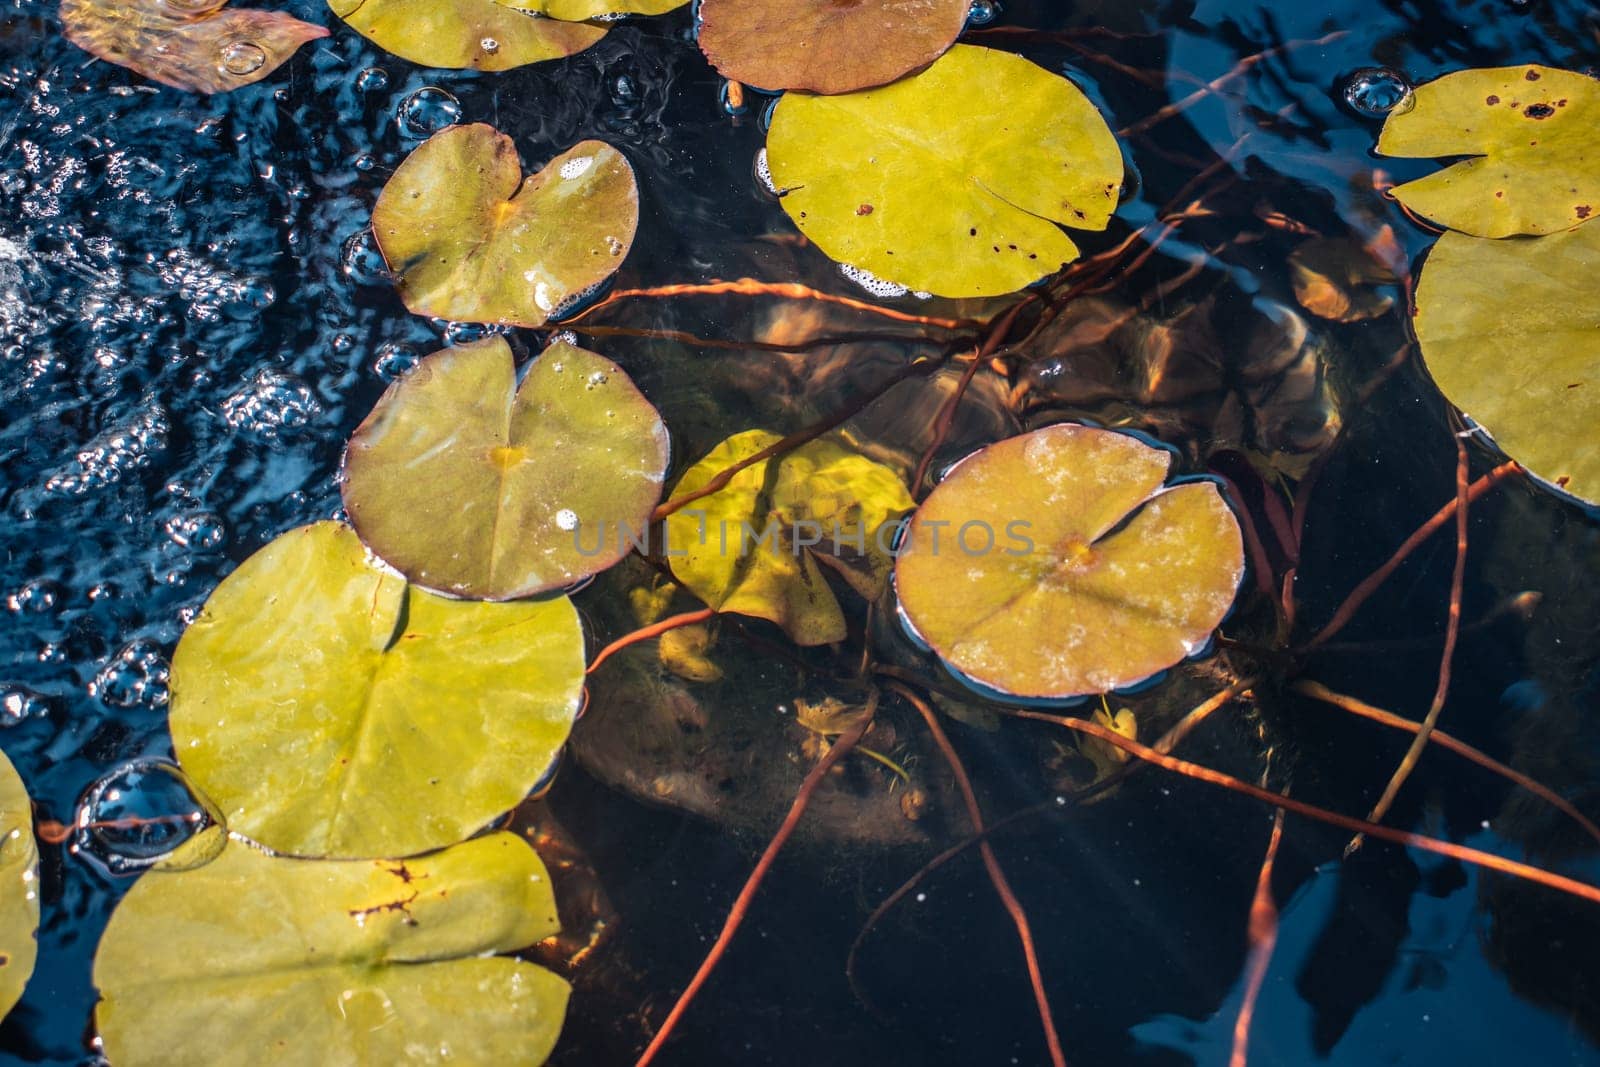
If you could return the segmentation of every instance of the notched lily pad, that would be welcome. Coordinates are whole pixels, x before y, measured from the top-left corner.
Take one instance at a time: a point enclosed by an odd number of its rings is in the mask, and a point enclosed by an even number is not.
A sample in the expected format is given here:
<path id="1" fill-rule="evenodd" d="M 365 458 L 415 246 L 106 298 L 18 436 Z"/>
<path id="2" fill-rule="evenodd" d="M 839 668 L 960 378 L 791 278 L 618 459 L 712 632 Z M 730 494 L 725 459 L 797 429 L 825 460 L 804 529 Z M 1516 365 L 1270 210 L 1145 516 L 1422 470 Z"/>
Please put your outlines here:
<path id="1" fill-rule="evenodd" d="M 34 833 L 31 802 L 24 785 L 8 758 L 0 752 L 0 1019 L 7 1015 L 21 997 L 36 963 L 40 909 L 38 895 L 38 856 Z"/>
<path id="2" fill-rule="evenodd" d="M 1021 289 L 1077 257 L 1078 248 L 1056 223 L 1087 230 L 1103 230 L 1116 206 L 1124 168 L 1116 140 L 1091 101 L 1071 83 L 1016 55 L 958 44 L 921 73 L 879 88 L 834 97 L 791 92 L 779 100 L 767 141 L 767 159 L 776 188 L 787 190 L 780 203 L 804 234 L 832 258 L 908 288 L 953 297 L 997 295 Z"/>
<path id="3" fill-rule="evenodd" d="M 1203 481 L 1164 487 L 1172 456 L 1127 434 L 1062 423 L 999 442 L 967 458 L 930 494 L 911 521 L 894 573 L 902 610 L 913 630 L 956 672 L 986 688 L 1025 699 L 1062 700 L 1132 686 L 1202 650 L 1232 604 L 1244 570 L 1242 536 L 1236 519 L 1213 482 Z"/>
<path id="4" fill-rule="evenodd" d="M 617 271 L 632 244 L 638 220 L 638 190 L 630 163 L 615 149 L 600 141 L 582 141 L 524 180 L 512 139 L 484 123 L 449 128 L 424 142 L 402 162 L 383 189 L 372 214 L 372 231 L 406 305 L 413 313 L 463 321 L 539 326 Z"/>
<path id="5" fill-rule="evenodd" d="M 887 523 L 914 505 L 899 474 L 834 440 L 820 437 L 781 457 L 756 463 L 738 473 L 724 488 L 671 514 L 666 521 L 667 554 L 676 578 L 714 609 L 771 620 L 802 646 L 832 643 L 847 636 L 841 608 L 819 567 L 830 567 L 854 590 L 871 601 L 883 592 L 892 564 Z M 781 440 L 776 434 L 748 430 L 725 440 L 685 473 L 674 490 L 673 498 L 696 492 L 729 467 Z"/>
<path id="6" fill-rule="evenodd" d="M 349 441 L 342 490 L 353 525 L 372 550 L 420 586 L 455 596 L 502 601 L 564 587 L 612 565 L 642 535 L 660 492 L 668 461 L 668 434 L 660 416 L 620 368 L 596 354 L 560 341 L 531 363 L 519 387 L 511 349 L 501 337 L 445 350 L 425 358 L 415 372 L 391 386 Z"/>
<path id="7" fill-rule="evenodd" d="M 246 9 L 223 10 L 227 0 L 61 0 L 60 13 L 66 37 L 85 51 L 171 87 L 203 93 L 219 93 L 254 83 L 268 77 L 306 42 L 328 36 L 328 30 L 277 11 Z"/>
<path id="8" fill-rule="evenodd" d="M 566 598 L 504 604 L 454 601 L 419 590 L 370 559 L 353 529 L 326 521 L 285 533 L 247 560 L 215 590 L 180 642 L 172 663 L 170 724 L 175 751 L 186 772 L 221 810 L 229 828 L 284 854 L 354 857 L 407 855 L 458 842 L 519 802 L 543 774 L 565 742 L 578 710 L 584 675 L 583 640 L 575 610 Z"/>
<path id="9" fill-rule="evenodd" d="M 1567 232 L 1532 239 L 1490 240 L 1446 232 L 1429 252 L 1419 279 L 1414 327 L 1428 371 L 1446 397 L 1491 434 L 1499 447 L 1538 476 L 1589 503 L 1600 503 L 1600 447 L 1593 429 L 1600 424 L 1600 295 L 1594 283 L 1600 272 L 1600 226 L 1582 226 Z"/>
<path id="10" fill-rule="evenodd" d="M 930 64 L 951 46 L 966 22 L 972 0 L 876 0 L 867 3 L 832 0 L 704 0 L 699 9 L 699 47 L 723 76 L 769 90 L 797 89 L 826 94 L 837 94 L 882 85 Z"/>
<path id="11" fill-rule="evenodd" d="M 1533 65 L 1458 71 L 1418 87 L 1414 107 L 1388 116 L 1376 149 L 1383 155 L 1415 157 L 1473 156 L 1433 174 L 1395 187 L 1393 194 L 1405 207 L 1443 226 L 1476 236 L 1495 238 L 1518 234 L 1547 234 L 1571 228 L 1600 213 L 1600 148 L 1594 133 L 1600 125 L 1600 80 L 1572 71 Z"/>
<path id="12" fill-rule="evenodd" d="M 515 835 L 499 832 L 428 856 L 403 860 L 333 861 L 271 857 L 235 839 L 211 863 L 190 871 L 146 873 L 126 895 L 113 913 L 96 953 L 93 978 L 102 995 L 94 1013 L 107 1060 L 117 1065 L 275 1065 L 287 1063 L 543 1063 L 553 1049 L 563 1022 L 570 987 L 560 977 L 529 963 L 492 954 L 520 949 L 559 931 L 548 873 L 531 847 Z"/>
<path id="13" fill-rule="evenodd" d="M 330 9 L 360 34 L 391 53 L 424 66 L 455 69 L 506 70 L 536 62 L 565 57 L 593 45 L 605 35 L 605 27 L 531 17 L 511 5 L 489 0 L 329 0 Z"/>

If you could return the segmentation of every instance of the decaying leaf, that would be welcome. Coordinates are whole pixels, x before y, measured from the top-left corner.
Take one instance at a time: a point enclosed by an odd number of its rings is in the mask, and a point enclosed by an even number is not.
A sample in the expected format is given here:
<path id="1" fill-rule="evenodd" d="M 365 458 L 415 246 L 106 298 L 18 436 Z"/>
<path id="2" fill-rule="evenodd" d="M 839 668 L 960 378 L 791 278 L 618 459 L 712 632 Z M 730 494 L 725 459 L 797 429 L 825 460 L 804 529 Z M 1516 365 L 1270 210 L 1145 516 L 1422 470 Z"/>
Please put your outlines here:
<path id="1" fill-rule="evenodd" d="M 998 295 L 1025 287 L 1078 256 L 1078 248 L 1056 223 L 1087 230 L 1103 230 L 1118 201 L 1123 169 L 1117 141 L 1091 101 L 1070 82 L 1014 54 L 957 44 L 921 73 L 879 88 L 834 97 L 788 92 L 778 103 L 767 142 L 769 167 L 785 210 L 806 236 L 834 259 L 911 289 L 952 297 Z"/>
<path id="2" fill-rule="evenodd" d="M 496 0 L 327 0 L 332 11 L 362 35 L 389 52 L 420 65 L 444 68 L 498 71 L 570 55 L 591 46 L 606 34 L 603 26 L 535 18 Z"/>
<path id="3" fill-rule="evenodd" d="M 219 93 L 255 83 L 269 76 L 306 42 L 328 36 L 328 30 L 277 11 L 250 9 L 224 9 L 227 0 L 61 0 L 60 15 L 67 38 L 91 54 L 169 86 L 202 93 Z"/>
<path id="4" fill-rule="evenodd" d="M 447 128 L 421 145 L 402 162 L 381 192 L 372 216 L 373 235 L 396 280 L 403 301 L 413 313 L 463 321 L 539 326 L 564 310 L 574 298 L 613 275 L 632 244 L 638 220 L 638 191 L 631 165 L 615 148 L 598 141 L 582 141 L 525 179 L 512 139 L 483 123 Z"/>
<path id="5" fill-rule="evenodd" d="M 710 628 L 702 623 L 673 629 L 661 635 L 658 644 L 658 656 L 663 666 L 679 677 L 692 682 L 708 683 L 721 680 L 724 673 L 721 667 L 707 656 L 712 638 Z"/>
<path id="6" fill-rule="evenodd" d="M 1600 213 L 1600 143 L 1594 133 L 1600 125 L 1600 80 L 1575 72 L 1535 65 L 1458 71 L 1418 87 L 1414 107 L 1389 114 L 1376 147 L 1384 155 L 1418 157 L 1470 157 L 1435 173 L 1396 187 L 1392 194 L 1409 209 L 1448 228 L 1481 237 L 1555 233 L 1580 224 Z"/>
<path id="7" fill-rule="evenodd" d="M 1376 291 L 1376 287 L 1396 285 L 1397 279 L 1393 272 L 1378 262 L 1359 245 L 1349 239 L 1319 237 L 1305 241 L 1289 254 L 1291 280 L 1297 300 L 1309 311 L 1322 318 L 1346 323 L 1375 318 L 1393 307 L 1393 295 Z"/>
<path id="8" fill-rule="evenodd" d="M 725 77 L 768 90 L 797 89 L 826 94 L 837 94 L 882 85 L 928 65 L 949 48 L 966 24 L 971 0 L 873 0 L 869 2 L 841 2 L 837 0 L 702 0 L 698 43 L 709 60 Z"/>
<path id="9" fill-rule="evenodd" d="M 1200 651 L 1230 608 L 1244 571 L 1242 531 L 1215 484 L 1205 480 L 1163 487 L 1172 455 L 1126 434 L 1062 423 L 1003 441 L 966 458 L 929 496 L 911 520 L 896 565 L 896 587 L 907 623 L 956 673 L 984 688 L 1027 699 L 1064 700 L 1134 685 Z"/>

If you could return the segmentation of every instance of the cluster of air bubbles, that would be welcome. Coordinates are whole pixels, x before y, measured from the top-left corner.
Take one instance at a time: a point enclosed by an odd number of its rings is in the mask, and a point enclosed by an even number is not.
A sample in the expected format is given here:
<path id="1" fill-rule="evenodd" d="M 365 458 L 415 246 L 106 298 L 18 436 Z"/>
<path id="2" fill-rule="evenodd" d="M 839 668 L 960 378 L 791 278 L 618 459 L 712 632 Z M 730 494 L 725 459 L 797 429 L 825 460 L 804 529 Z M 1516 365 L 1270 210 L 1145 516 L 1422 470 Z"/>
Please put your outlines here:
<path id="1" fill-rule="evenodd" d="M 387 88 L 389 84 L 389 75 L 385 69 L 378 67 L 369 67 L 362 70 L 357 76 L 355 85 L 358 90 L 365 93 L 379 92 Z"/>
<path id="2" fill-rule="evenodd" d="M 1402 113 L 1414 106 L 1414 91 L 1412 83 L 1402 74 L 1388 67 L 1371 67 L 1358 70 L 1351 75 L 1345 86 L 1343 96 L 1348 106 L 1358 114 L 1369 117 L 1381 117 L 1394 113 Z"/>
<path id="3" fill-rule="evenodd" d="M 172 761 L 154 757 L 140 757 L 115 768 L 93 783 L 81 798 L 74 818 L 70 848 L 72 854 L 86 857 L 113 875 L 133 874 L 159 864 L 178 869 L 199 865 L 215 857 L 227 840 L 221 814 Z M 179 857 L 173 854 L 199 837 L 202 841 Z"/>
<path id="4" fill-rule="evenodd" d="M 240 40 L 231 42 L 223 46 L 220 53 L 219 65 L 223 71 L 236 76 L 243 77 L 259 72 L 267 61 L 267 54 L 260 46 L 252 42 Z"/>
<path id="5" fill-rule="evenodd" d="M 967 27 L 972 28 L 988 26 L 997 20 L 1001 13 L 1001 5 L 993 0 L 973 0 L 968 12 Z"/>
<path id="6" fill-rule="evenodd" d="M 296 377 L 267 369 L 262 369 L 238 391 L 224 400 L 222 407 L 223 418 L 233 429 L 267 440 L 273 440 L 304 427 L 319 413 L 319 407 L 307 386 Z"/>
<path id="7" fill-rule="evenodd" d="M 88 686 L 89 693 L 106 705 L 114 708 L 161 707 L 167 704 L 170 669 L 167 661 L 157 646 L 146 640 L 135 640 L 125 645 L 98 671 Z"/>
<path id="8" fill-rule="evenodd" d="M 479 49 L 486 54 L 492 55 L 498 52 L 500 48 L 500 44 L 498 40 L 492 37 L 485 36 L 479 42 Z"/>
<path id="9" fill-rule="evenodd" d="M 199 551 L 212 551 L 222 547 L 227 539 L 226 527 L 222 519 L 214 513 L 201 511 L 171 516 L 164 525 L 165 532 L 175 545 Z"/>
<path id="10" fill-rule="evenodd" d="M 607 282 L 602 281 L 568 295 L 548 311 L 548 317 L 552 322 L 571 317 L 587 307 L 602 290 Z"/>
<path id="11" fill-rule="evenodd" d="M 388 286 L 392 279 L 386 263 L 378 247 L 374 234 L 370 228 L 364 228 L 346 239 L 341 249 L 340 262 L 343 273 L 357 284 L 371 286 Z"/>
<path id="12" fill-rule="evenodd" d="M 276 292 L 268 282 L 251 277 L 234 275 L 183 249 L 172 249 L 153 264 L 157 275 L 165 286 L 189 303 L 188 314 L 198 321 L 215 321 L 221 309 L 228 307 L 259 311 L 269 307 L 276 301 Z"/>
<path id="13" fill-rule="evenodd" d="M 386 344 L 380 348 L 372 364 L 372 370 L 378 377 L 387 382 L 393 382 L 408 375 L 415 370 L 420 361 L 420 356 L 414 351 L 406 347 L 392 344 Z"/>
<path id="14" fill-rule="evenodd" d="M 579 156 L 565 160 L 559 168 L 559 176 L 565 180 L 573 180 L 583 176 L 593 167 L 594 157 L 590 156 Z"/>
<path id="15" fill-rule="evenodd" d="M 458 122 L 462 115 L 462 108 L 458 100 L 449 92 L 439 87 L 425 86 L 411 93 L 400 102 L 396 114 L 396 123 L 402 135 L 414 139 L 425 139 Z"/>
<path id="16" fill-rule="evenodd" d="M 910 292 L 908 287 L 879 277 L 863 268 L 841 263 L 839 269 L 842 275 L 872 295 L 881 299 L 890 299 L 905 296 Z"/>
<path id="17" fill-rule="evenodd" d="M 106 430 L 78 452 L 66 465 L 49 476 L 44 487 L 48 493 L 79 494 L 120 482 L 132 472 L 149 465 L 154 455 L 166 447 L 169 424 L 163 409 L 153 406 L 138 415 L 129 423 Z"/>
<path id="18" fill-rule="evenodd" d="M 782 196 L 781 190 L 777 187 L 770 168 L 767 149 L 763 147 L 756 153 L 754 168 L 756 178 L 763 188 L 774 197 Z"/>
<path id="19" fill-rule="evenodd" d="M 23 685 L 15 683 L 2 683 L 0 687 L 0 726 L 12 726 L 29 719 L 42 718 L 48 714 L 49 707 L 45 697 Z"/>
<path id="20" fill-rule="evenodd" d="M 6 607 L 13 613 L 42 615 L 53 611 L 59 603 L 62 593 L 61 585 L 49 579 L 34 579 L 6 597 Z"/>

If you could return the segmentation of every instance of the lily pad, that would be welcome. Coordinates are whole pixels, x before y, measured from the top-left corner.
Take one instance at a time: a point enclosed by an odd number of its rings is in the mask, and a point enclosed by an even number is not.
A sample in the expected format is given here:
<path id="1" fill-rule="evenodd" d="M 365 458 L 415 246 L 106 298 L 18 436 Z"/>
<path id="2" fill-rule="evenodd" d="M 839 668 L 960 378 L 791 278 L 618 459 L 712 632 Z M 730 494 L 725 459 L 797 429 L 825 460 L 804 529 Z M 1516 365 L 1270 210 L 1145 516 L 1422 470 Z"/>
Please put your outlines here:
<path id="1" fill-rule="evenodd" d="M 912 519 L 896 565 L 896 586 L 904 616 L 915 631 L 954 671 L 986 688 L 1024 699 L 1062 700 L 1133 686 L 1202 649 L 1227 613 L 1245 570 L 1240 525 L 1213 482 L 1199 481 L 1164 487 L 1172 455 L 1126 434 L 1062 423 L 999 442 L 966 459 L 936 487 Z"/>
<path id="2" fill-rule="evenodd" d="M 690 0 L 498 0 L 506 6 L 519 10 L 538 13 L 553 19 L 573 21 L 612 17 L 630 14 L 649 15 L 661 14 L 684 6 Z"/>
<path id="3" fill-rule="evenodd" d="M 125 896 L 109 921 L 96 954 L 93 977 L 102 997 L 94 1013 L 107 1060 L 117 1065 L 275 1065 L 289 1063 L 544 1063 L 557 1042 L 570 990 L 565 980 L 533 964 L 490 954 L 520 949 L 556 933 L 559 925 L 548 873 L 531 847 L 514 834 L 498 833 L 427 856 L 405 860 L 325 861 L 271 857 L 235 839 L 209 864 L 187 872 L 148 872 Z"/>
<path id="4" fill-rule="evenodd" d="M 351 439 L 345 459 L 343 493 L 353 525 L 371 549 L 421 587 L 463 597 L 501 601 L 564 587 L 610 566 L 631 548 L 634 533 L 642 534 L 659 496 L 668 461 L 668 434 L 660 416 L 619 367 L 599 355 L 560 341 L 533 361 L 519 387 L 512 352 L 502 337 L 444 350 L 425 358 L 413 373 L 390 387 Z"/>
<path id="5" fill-rule="evenodd" d="M 38 895 L 38 854 L 34 835 L 31 803 L 23 783 L 8 758 L 0 752 L 0 1019 L 7 1015 L 21 997 L 35 966 L 40 910 Z"/>
<path id="6" fill-rule="evenodd" d="M 60 14 L 66 38 L 96 57 L 120 65 L 170 87 L 204 93 L 220 93 L 254 83 L 270 75 L 308 41 L 328 36 L 328 30 L 277 11 L 242 9 L 223 10 L 227 0 L 61 0 Z"/>
<path id="7" fill-rule="evenodd" d="M 285 533 L 246 561 L 216 589 L 180 642 L 172 663 L 170 724 L 175 750 L 186 772 L 220 809 L 229 828 L 285 854 L 355 857 L 408 855 L 461 840 L 521 801 L 565 743 L 578 709 L 583 681 L 583 640 L 575 610 L 566 598 L 504 604 L 453 601 L 422 591 L 370 560 L 353 529 L 326 521 Z"/>
<path id="8" fill-rule="evenodd" d="M 769 90 L 797 89 L 826 94 L 837 94 L 882 85 L 926 66 L 946 51 L 964 28 L 972 0 L 878 0 L 868 3 L 833 0 L 703 0 L 699 10 L 699 45 L 709 60 L 725 77 Z"/>
<path id="9" fill-rule="evenodd" d="M 1023 288 L 1078 256 L 1077 246 L 1055 223 L 1088 230 L 1103 230 L 1116 206 L 1124 169 L 1116 140 L 1091 101 L 1071 83 L 1016 55 L 958 44 L 921 73 L 879 88 L 834 97 L 792 92 L 779 99 L 767 142 L 768 164 L 784 208 L 803 233 L 832 258 L 908 288 L 953 297 L 998 295 Z"/>
<path id="10" fill-rule="evenodd" d="M 391 53 L 420 65 L 443 68 L 499 71 L 571 55 L 596 43 L 607 31 L 601 26 L 536 18 L 494 0 L 329 0 L 330 9 L 360 34 Z"/>
<path id="11" fill-rule="evenodd" d="M 524 180 L 512 139 L 484 123 L 449 128 L 423 143 L 402 162 L 383 189 L 373 211 L 372 229 L 381 253 L 396 276 L 401 297 L 411 312 L 453 320 L 539 326 L 617 270 L 633 241 L 638 219 L 638 190 L 630 163 L 615 149 L 600 141 L 582 141 Z"/>
<path id="12" fill-rule="evenodd" d="M 1441 171 L 1396 187 L 1392 193 L 1407 208 L 1447 228 L 1482 237 L 1553 233 L 1576 226 L 1600 212 L 1600 147 L 1594 135 L 1600 124 L 1600 80 L 1567 70 L 1533 65 L 1458 71 L 1418 87 L 1414 107 L 1389 115 L 1376 148 L 1383 155 L 1415 157 L 1471 156 Z"/>
<path id="13" fill-rule="evenodd" d="M 1428 371 L 1446 397 L 1493 436 L 1497 446 L 1539 476 L 1580 499 L 1600 503 L 1600 448 L 1593 430 L 1600 422 L 1600 299 L 1593 280 L 1600 274 L 1600 226 L 1583 226 L 1570 231 L 1532 239 L 1490 240 L 1446 232 L 1435 245 L 1422 268 L 1416 299 L 1415 330 Z"/>
<path id="14" fill-rule="evenodd" d="M 776 459 L 768 459 L 743 469 L 723 488 L 672 513 L 666 520 L 666 553 L 676 578 L 714 609 L 771 620 L 800 645 L 826 644 L 844 639 L 847 630 L 840 605 L 819 568 L 826 565 L 869 601 L 883 593 L 892 565 L 890 532 L 884 526 L 914 505 L 899 474 L 830 438 L 818 438 Z M 700 490 L 725 469 L 781 440 L 777 435 L 753 429 L 726 439 L 685 473 L 674 490 L 673 499 Z"/>
<path id="15" fill-rule="evenodd" d="M 1288 257 L 1291 281 L 1298 303 L 1321 318 L 1346 323 L 1367 320 L 1386 313 L 1393 304 L 1393 297 L 1377 288 L 1396 285 L 1398 280 L 1390 269 L 1379 262 L 1356 242 L 1345 238 L 1314 237 L 1296 247 Z"/>

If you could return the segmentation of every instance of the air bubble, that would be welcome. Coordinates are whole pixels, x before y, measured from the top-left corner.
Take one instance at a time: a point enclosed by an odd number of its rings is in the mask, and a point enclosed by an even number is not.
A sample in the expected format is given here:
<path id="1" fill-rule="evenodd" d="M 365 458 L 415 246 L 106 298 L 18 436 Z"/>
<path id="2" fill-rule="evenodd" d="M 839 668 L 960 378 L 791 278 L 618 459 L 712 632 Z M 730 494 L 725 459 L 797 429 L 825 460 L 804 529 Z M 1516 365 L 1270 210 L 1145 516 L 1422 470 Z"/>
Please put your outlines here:
<path id="1" fill-rule="evenodd" d="M 425 86 L 408 95 L 397 108 L 396 119 L 397 127 L 404 136 L 419 139 L 426 138 L 458 122 L 462 114 L 461 104 L 454 96 L 442 88 Z"/>
<path id="2" fill-rule="evenodd" d="M 371 286 L 388 286 L 391 282 L 391 275 L 379 249 L 373 232 L 368 228 L 357 232 L 347 239 L 342 246 L 340 259 L 342 272 L 357 284 Z"/>
<path id="3" fill-rule="evenodd" d="M 967 24 L 969 28 L 988 26 L 997 20 L 1001 13 L 1001 5 L 991 0 L 974 0 L 969 9 Z"/>
<path id="4" fill-rule="evenodd" d="M 1350 78 L 1344 90 L 1344 98 L 1349 107 L 1360 115 L 1371 117 L 1382 117 L 1392 113 L 1402 113 L 1414 106 L 1414 91 L 1412 85 L 1404 75 L 1386 66 L 1359 69 Z"/>
<path id="5" fill-rule="evenodd" d="M 49 706 L 45 697 L 23 685 L 15 683 L 0 684 L 0 726 L 12 726 L 29 719 L 42 718 L 48 713 Z"/>
<path id="6" fill-rule="evenodd" d="M 220 517 L 210 512 L 195 512 L 173 516 L 163 525 L 167 536 L 177 545 L 199 551 L 210 551 L 222 547 L 227 537 L 225 524 Z"/>
<path id="7" fill-rule="evenodd" d="M 267 58 L 266 52 L 259 45 L 246 41 L 236 41 L 224 47 L 221 54 L 220 66 L 228 73 L 238 76 L 246 76 L 257 72 L 266 64 Z"/>
<path id="8" fill-rule="evenodd" d="M 418 366 L 421 357 L 411 349 L 396 345 L 385 345 L 379 352 L 372 365 L 372 370 L 378 377 L 387 382 L 393 382 L 410 374 Z"/>
<path id="9" fill-rule="evenodd" d="M 169 664 L 156 645 L 146 640 L 136 640 L 127 644 L 108 662 L 101 667 L 89 684 L 88 692 L 106 705 L 114 708 L 164 707 L 168 700 Z"/>
<path id="10" fill-rule="evenodd" d="M 194 866 L 214 858 L 226 840 L 221 815 L 173 762 L 162 758 L 144 757 L 127 762 L 98 779 L 85 793 L 77 808 L 70 848 L 115 875 L 136 873 L 162 862 L 203 833 L 208 844 L 176 866 Z"/>
<path id="11" fill-rule="evenodd" d="M 363 92 L 377 92 L 386 89 L 389 83 L 389 76 L 383 68 L 375 67 L 369 67 L 359 73 L 356 80 L 356 88 Z"/>
<path id="12" fill-rule="evenodd" d="M 493 335 L 499 331 L 491 324 L 472 322 L 447 322 L 443 331 L 443 341 L 450 346 L 454 346 L 475 343 Z"/>
<path id="13" fill-rule="evenodd" d="M 495 38 L 489 37 L 485 37 L 480 40 L 479 45 L 480 49 L 484 52 L 491 55 L 498 52 L 500 48 L 500 43 Z"/>
<path id="14" fill-rule="evenodd" d="M 555 523 L 558 528 L 564 531 L 571 531 L 576 529 L 578 525 L 578 517 L 575 511 L 565 508 L 558 511 L 555 516 Z"/>
<path id="15" fill-rule="evenodd" d="M 49 579 L 37 579 L 27 583 L 6 598 L 6 604 L 9 610 L 15 613 L 44 614 L 53 610 L 60 600 L 61 588 L 59 584 Z"/>

